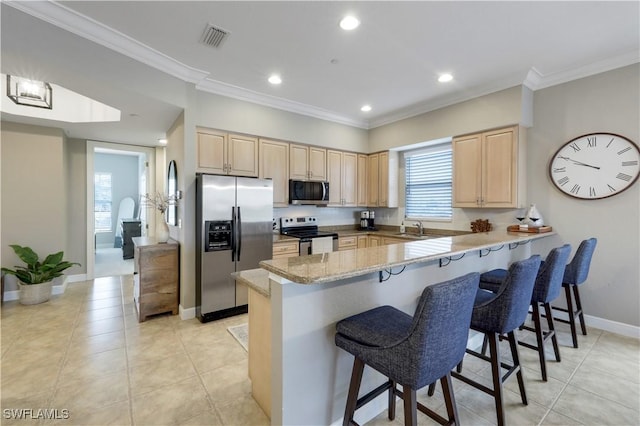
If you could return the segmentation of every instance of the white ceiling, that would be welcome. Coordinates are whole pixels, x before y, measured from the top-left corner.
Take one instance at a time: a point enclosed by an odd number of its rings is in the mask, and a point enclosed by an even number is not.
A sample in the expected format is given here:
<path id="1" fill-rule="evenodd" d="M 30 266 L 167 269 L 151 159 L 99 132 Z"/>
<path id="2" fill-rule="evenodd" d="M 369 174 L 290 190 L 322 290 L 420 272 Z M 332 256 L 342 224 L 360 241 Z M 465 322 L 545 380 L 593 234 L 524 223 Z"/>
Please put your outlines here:
<path id="1" fill-rule="evenodd" d="M 525 83 L 534 90 L 640 61 L 640 2 L 477 2 L 335 2 L 313 1 L 284 2 L 142 1 L 67 1 L 59 2 L 2 2 L 2 72 L 50 81 L 122 110 L 122 123 L 78 124 L 44 122 L 3 113 L 2 119 L 62 127 L 73 137 L 147 145 L 156 143 L 186 104 L 184 82 L 196 84 L 196 88 L 364 128 L 374 127 L 497 90 Z M 198 42 L 208 22 L 231 33 L 219 49 L 206 46 Z M 358 16 L 362 25 L 352 32 L 342 31 L 337 24 L 347 12 Z M 454 74 L 454 81 L 443 85 L 435 79 L 442 71 Z M 284 83 L 272 87 L 266 79 L 272 73 L 280 73 Z M 359 107 L 370 103 L 372 111 L 364 114 Z"/>

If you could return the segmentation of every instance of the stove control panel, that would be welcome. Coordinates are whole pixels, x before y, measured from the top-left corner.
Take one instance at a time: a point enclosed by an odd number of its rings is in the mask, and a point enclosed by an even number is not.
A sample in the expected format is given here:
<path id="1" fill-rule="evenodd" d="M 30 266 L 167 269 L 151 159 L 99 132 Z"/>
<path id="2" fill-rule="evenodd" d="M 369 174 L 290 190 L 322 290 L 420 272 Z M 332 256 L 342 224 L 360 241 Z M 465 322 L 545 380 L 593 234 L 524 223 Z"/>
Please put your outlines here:
<path id="1" fill-rule="evenodd" d="M 280 217 L 280 224 L 281 228 L 287 228 L 307 226 L 318 226 L 318 222 L 316 217 L 307 216 L 305 217 Z"/>

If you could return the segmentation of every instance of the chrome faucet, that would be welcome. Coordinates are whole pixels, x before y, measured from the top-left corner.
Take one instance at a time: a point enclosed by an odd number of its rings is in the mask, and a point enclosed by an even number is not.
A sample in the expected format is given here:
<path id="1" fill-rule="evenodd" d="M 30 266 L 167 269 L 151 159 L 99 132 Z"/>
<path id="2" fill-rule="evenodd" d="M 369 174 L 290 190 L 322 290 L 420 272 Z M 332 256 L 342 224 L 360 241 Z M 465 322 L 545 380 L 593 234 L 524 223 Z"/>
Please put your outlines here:
<path id="1" fill-rule="evenodd" d="M 417 221 L 414 225 L 418 227 L 418 235 L 422 236 L 423 234 L 423 225 L 421 221 Z"/>

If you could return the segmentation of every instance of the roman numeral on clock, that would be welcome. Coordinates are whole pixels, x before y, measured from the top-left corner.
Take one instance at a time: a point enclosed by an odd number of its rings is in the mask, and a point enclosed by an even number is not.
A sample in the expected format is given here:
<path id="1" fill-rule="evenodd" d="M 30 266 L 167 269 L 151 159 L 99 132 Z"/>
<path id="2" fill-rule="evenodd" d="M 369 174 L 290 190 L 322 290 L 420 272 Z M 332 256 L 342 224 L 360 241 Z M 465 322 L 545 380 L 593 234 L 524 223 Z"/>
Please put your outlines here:
<path id="1" fill-rule="evenodd" d="M 631 180 L 632 176 L 623 173 L 619 173 L 616 177 L 617 178 L 628 182 L 629 181 Z"/>
<path id="2" fill-rule="evenodd" d="M 561 173 L 566 172 L 566 167 L 561 167 L 559 168 L 553 168 L 553 172 L 556 173 Z"/>
<path id="3" fill-rule="evenodd" d="M 607 186 L 609 188 L 610 192 L 616 192 L 616 189 L 610 185 L 608 183 Z"/>
<path id="4" fill-rule="evenodd" d="M 638 165 L 638 161 L 636 160 L 632 160 L 634 161 L 624 161 L 621 163 L 623 167 L 624 166 L 633 166 Z"/>
<path id="5" fill-rule="evenodd" d="M 574 151 L 575 152 L 576 152 L 580 151 L 580 147 L 575 143 L 573 143 L 569 145 Z"/>
<path id="6" fill-rule="evenodd" d="M 571 193 L 576 194 L 578 193 L 581 187 L 579 186 L 581 185 L 575 184 L 570 191 Z"/>
<path id="7" fill-rule="evenodd" d="M 592 187 L 590 187 L 589 190 L 589 195 L 590 197 L 594 197 L 596 196 L 596 192 L 594 188 Z"/>
<path id="8" fill-rule="evenodd" d="M 627 147 L 627 148 L 621 150 L 616 153 L 619 155 L 621 155 L 626 152 L 632 149 L 631 147 Z"/>
<path id="9" fill-rule="evenodd" d="M 557 181 L 558 184 L 562 186 L 563 186 L 569 182 L 569 177 L 567 177 L 565 176 Z"/>
<path id="10" fill-rule="evenodd" d="M 588 137 L 587 140 L 587 147 L 596 147 L 596 138 L 595 136 L 593 137 Z"/>
<path id="11" fill-rule="evenodd" d="M 616 138 L 612 138 L 608 144 L 606 146 L 607 148 L 612 144 L 615 139 Z"/>

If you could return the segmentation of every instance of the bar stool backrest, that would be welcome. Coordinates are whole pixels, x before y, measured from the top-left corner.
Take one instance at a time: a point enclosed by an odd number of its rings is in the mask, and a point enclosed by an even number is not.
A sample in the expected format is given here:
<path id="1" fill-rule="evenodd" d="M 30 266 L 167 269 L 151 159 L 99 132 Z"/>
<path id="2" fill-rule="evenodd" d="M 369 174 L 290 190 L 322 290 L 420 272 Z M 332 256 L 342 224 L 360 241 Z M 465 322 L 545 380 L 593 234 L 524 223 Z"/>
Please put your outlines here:
<path id="1" fill-rule="evenodd" d="M 532 297 L 532 302 L 547 303 L 557 298 L 560 294 L 561 289 L 566 266 L 571 252 L 571 248 L 570 244 L 566 244 L 560 247 L 552 249 L 541 266 L 537 275 Z"/>
<path id="2" fill-rule="evenodd" d="M 574 285 L 582 284 L 587 278 L 589 271 L 591 261 L 597 242 L 597 238 L 590 238 L 581 242 L 571 262 L 566 267 L 563 280 L 563 283 L 568 284 L 576 284 Z"/>
<path id="3" fill-rule="evenodd" d="M 515 262 L 510 265 L 507 275 L 495 297 L 488 302 L 474 307 L 471 326 L 485 332 L 507 333 L 518 327 L 526 320 L 536 278 L 542 258 L 538 255 L 534 255 L 527 259 Z"/>
<path id="4" fill-rule="evenodd" d="M 417 388 L 425 386 L 442 377 L 462 360 L 466 347 L 474 300 L 479 284 L 479 273 L 470 273 L 463 276 L 444 282 L 426 287 L 422 294 L 415 312 L 410 333 L 407 340 L 408 347 L 404 350 L 409 369 L 415 369 L 412 374 L 402 374 L 402 376 L 414 376 L 406 382 Z M 399 378 L 398 383 L 404 382 Z"/>

